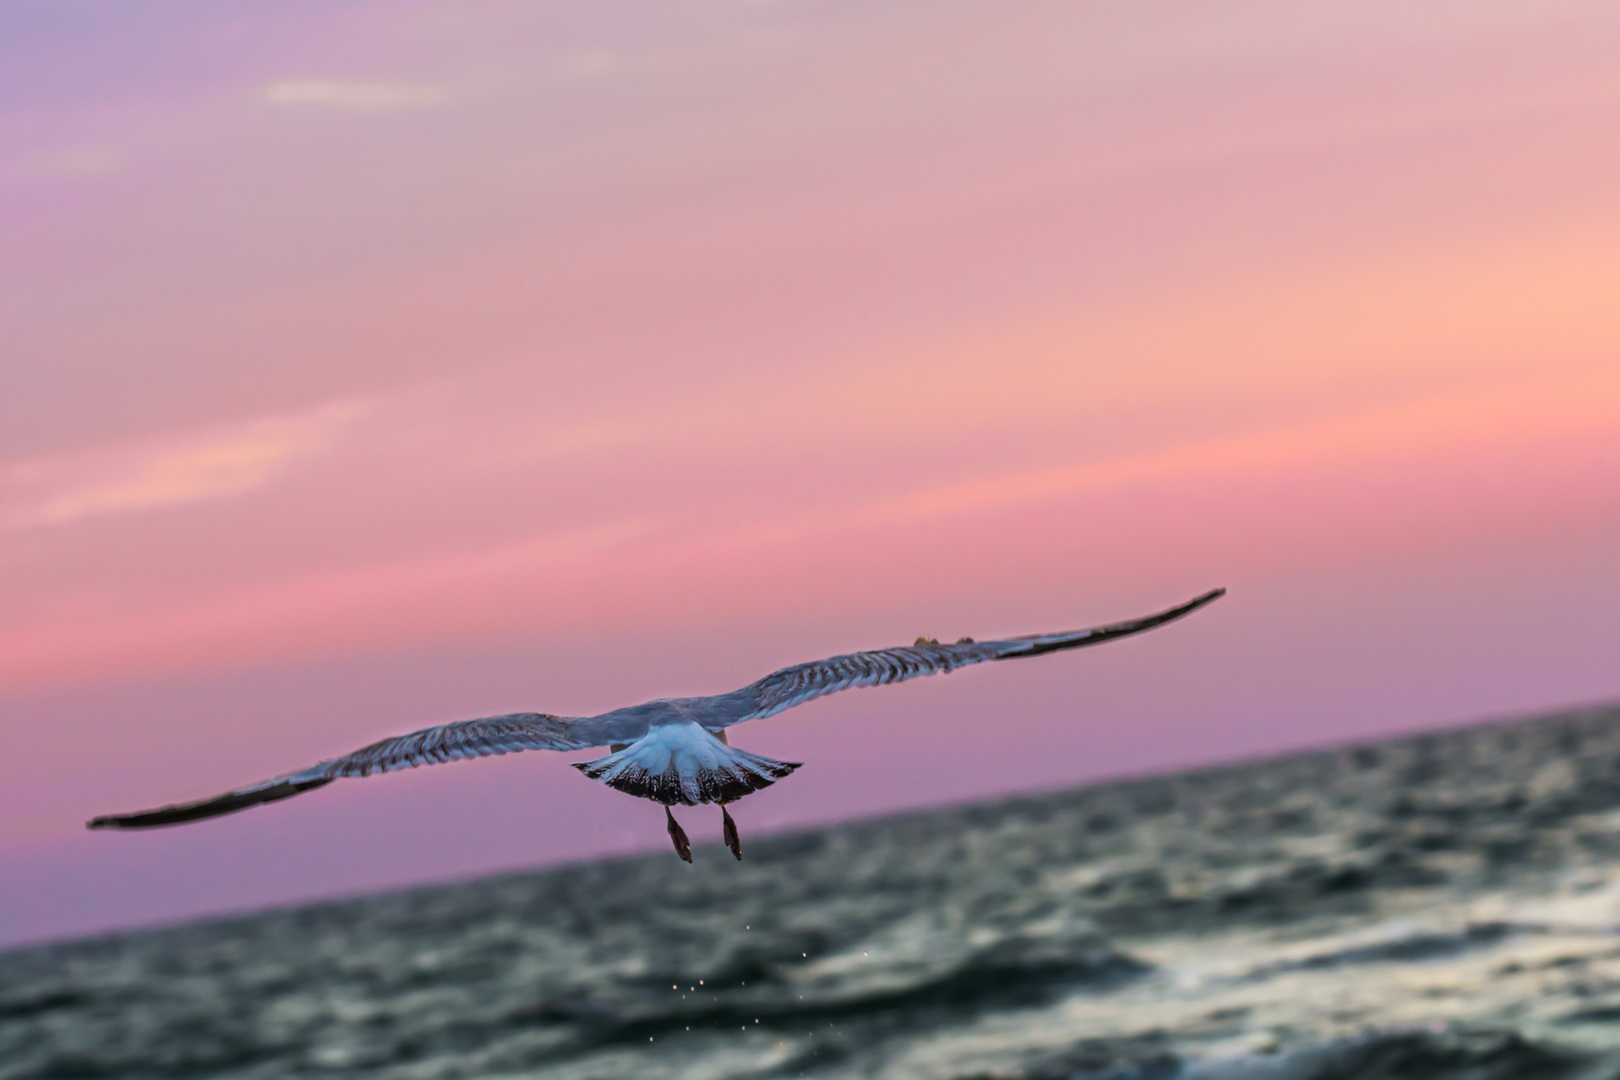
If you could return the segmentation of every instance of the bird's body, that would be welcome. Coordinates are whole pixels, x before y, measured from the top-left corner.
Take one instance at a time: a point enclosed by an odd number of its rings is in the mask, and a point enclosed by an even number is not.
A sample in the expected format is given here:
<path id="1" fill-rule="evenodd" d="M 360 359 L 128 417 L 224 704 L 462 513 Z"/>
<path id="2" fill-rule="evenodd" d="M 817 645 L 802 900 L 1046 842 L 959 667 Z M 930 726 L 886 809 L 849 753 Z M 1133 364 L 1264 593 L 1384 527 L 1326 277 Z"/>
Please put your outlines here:
<path id="1" fill-rule="evenodd" d="M 97 817 L 87 823 L 90 828 L 145 828 L 200 820 L 293 796 L 340 779 L 466 758 L 537 749 L 566 751 L 611 746 L 609 755 L 573 765 L 584 774 L 626 793 L 670 806 L 733 802 L 790 774 L 800 763 L 778 761 L 728 746 L 725 729 L 745 721 L 765 718 L 804 702 L 845 689 L 899 682 L 987 661 L 1033 656 L 1100 643 L 1163 625 L 1213 601 L 1225 592 L 1219 589 L 1152 616 L 1083 630 L 982 642 L 965 639 L 947 646 L 926 637 L 909 646 L 848 654 L 785 668 L 733 692 L 705 697 L 660 699 L 589 717 L 564 717 L 540 713 L 520 713 L 449 723 L 377 742 L 354 753 L 211 798 L 134 813 Z M 690 862 L 686 837 L 670 813 L 667 822 L 677 851 Z M 734 821 L 725 813 L 727 845 L 741 858 Z"/>

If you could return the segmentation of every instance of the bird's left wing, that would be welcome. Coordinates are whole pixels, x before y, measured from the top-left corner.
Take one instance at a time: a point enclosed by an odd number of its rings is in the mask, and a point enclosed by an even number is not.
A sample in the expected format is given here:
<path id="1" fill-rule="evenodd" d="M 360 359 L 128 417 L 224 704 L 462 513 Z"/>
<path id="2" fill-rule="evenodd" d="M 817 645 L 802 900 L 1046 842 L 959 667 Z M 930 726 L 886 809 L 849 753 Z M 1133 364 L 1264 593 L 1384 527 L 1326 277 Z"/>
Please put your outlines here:
<path id="1" fill-rule="evenodd" d="M 599 744 L 589 724 L 547 714 L 521 713 L 448 723 L 374 743 L 357 751 L 283 776 L 202 800 L 131 813 L 96 817 L 86 824 L 90 828 L 141 828 L 176 824 L 222 815 L 263 803 L 278 801 L 325 785 L 338 778 L 355 777 L 472 757 L 497 755 L 533 749 L 574 750 Z"/>
<path id="2" fill-rule="evenodd" d="M 1224 595 L 1225 589 L 1215 589 L 1183 604 L 1148 616 L 1086 629 L 982 642 L 966 640 L 950 645 L 921 641 L 914 645 L 849 654 L 784 668 L 738 691 L 714 699 L 721 714 L 730 714 L 729 724 L 767 717 L 816 698 L 845 689 L 890 684 L 988 661 L 1027 657 L 1097 644 L 1148 630 L 1182 617 Z"/>

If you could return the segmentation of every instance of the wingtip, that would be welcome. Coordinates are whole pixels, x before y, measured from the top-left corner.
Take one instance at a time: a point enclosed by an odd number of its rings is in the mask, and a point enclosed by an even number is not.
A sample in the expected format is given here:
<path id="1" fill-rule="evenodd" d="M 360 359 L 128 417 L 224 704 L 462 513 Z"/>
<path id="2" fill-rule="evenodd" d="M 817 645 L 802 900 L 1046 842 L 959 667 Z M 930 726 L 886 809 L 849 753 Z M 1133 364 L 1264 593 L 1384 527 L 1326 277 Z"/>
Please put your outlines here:
<path id="1" fill-rule="evenodd" d="M 1150 627 L 1177 620 L 1200 609 L 1225 595 L 1228 590 L 1224 587 L 1217 587 L 1197 596 L 1192 599 L 1149 618 L 1143 621 Z"/>
<path id="2" fill-rule="evenodd" d="M 85 827 L 89 830 L 118 829 L 131 827 L 128 818 L 136 815 L 105 815 L 94 817 L 85 823 Z"/>
<path id="3" fill-rule="evenodd" d="M 131 815 L 103 815 L 92 818 L 84 824 L 87 830 L 119 829 L 130 827 L 127 819 Z"/>

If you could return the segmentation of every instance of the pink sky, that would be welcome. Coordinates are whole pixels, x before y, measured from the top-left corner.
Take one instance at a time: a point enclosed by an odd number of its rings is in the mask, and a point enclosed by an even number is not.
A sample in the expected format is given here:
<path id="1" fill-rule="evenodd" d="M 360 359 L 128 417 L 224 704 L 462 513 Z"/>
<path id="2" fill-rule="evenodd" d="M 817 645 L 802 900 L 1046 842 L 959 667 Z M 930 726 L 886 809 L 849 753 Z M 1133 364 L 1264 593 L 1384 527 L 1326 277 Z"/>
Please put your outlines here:
<path id="1" fill-rule="evenodd" d="M 431 723 L 517 708 L 583 714 L 661 695 L 729 690 L 787 662 L 915 638 L 1036 632 L 1140 614 L 1223 584 L 1232 595 L 1186 623 L 1099 650 L 830 699 L 738 731 L 739 744 L 808 766 L 737 809 L 743 834 L 1620 696 L 1620 32 L 1620 10 L 1598 2 L 866 3 L 171 5 L 154 12 L 30 2 L 0 9 L 0 719 L 0 943 L 663 846 L 661 815 L 536 754 L 340 785 L 281 806 L 157 834 L 85 834 L 85 817 L 214 793 Z M 718 839 L 708 811 L 687 812 L 695 836 Z"/>

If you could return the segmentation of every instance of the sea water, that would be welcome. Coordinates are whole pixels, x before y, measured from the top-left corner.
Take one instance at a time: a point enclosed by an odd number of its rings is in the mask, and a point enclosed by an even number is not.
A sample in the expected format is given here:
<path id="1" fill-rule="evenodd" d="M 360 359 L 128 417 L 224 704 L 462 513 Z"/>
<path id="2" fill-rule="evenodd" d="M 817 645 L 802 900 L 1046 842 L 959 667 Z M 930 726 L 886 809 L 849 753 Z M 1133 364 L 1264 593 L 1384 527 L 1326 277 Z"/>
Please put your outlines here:
<path id="1" fill-rule="evenodd" d="M 695 867 L 658 854 L 0 953 L 0 1080 L 67 1078 L 757 1078 L 777 1077 L 1365 1080 L 1387 1077 L 1483 1080 L 1620 1078 L 1620 709 L 1596 710 L 750 840 L 741 864 L 717 846 L 699 848 Z"/>

